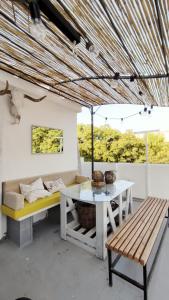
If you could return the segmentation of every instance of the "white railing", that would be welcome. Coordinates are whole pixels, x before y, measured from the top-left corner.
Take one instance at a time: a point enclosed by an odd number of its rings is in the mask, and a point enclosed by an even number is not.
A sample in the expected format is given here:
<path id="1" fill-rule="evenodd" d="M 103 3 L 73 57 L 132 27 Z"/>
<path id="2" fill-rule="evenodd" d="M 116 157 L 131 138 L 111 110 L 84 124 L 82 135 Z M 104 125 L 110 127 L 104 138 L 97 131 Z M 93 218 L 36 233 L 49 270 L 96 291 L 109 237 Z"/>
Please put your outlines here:
<path id="1" fill-rule="evenodd" d="M 151 196 L 165 198 L 169 199 L 169 164 L 140 164 L 132 163 L 134 164 L 128 163 L 109 163 L 95 162 L 94 167 L 95 165 L 95 170 L 99 170 L 103 171 L 110 170 L 115 170 L 117 179 L 124 179 L 129 180 L 135 182 L 135 186 L 133 188 L 133 196 L 137 198 L 141 198 L 143 199 L 147 197 L 147 196 Z M 83 175 L 91 177 L 91 162 L 85 162 L 81 158 L 81 172 Z"/>

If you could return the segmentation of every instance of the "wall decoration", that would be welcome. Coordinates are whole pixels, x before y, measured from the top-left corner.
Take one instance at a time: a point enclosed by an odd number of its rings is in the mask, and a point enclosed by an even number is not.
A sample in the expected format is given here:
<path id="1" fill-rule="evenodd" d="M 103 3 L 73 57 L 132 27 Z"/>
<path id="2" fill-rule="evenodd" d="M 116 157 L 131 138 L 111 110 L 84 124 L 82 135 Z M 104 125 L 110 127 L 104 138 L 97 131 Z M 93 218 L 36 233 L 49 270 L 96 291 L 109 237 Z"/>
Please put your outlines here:
<path id="1" fill-rule="evenodd" d="M 63 130 L 61 129 L 57 129 L 45 127 L 37 126 L 32 126 L 32 153 L 35 154 L 51 154 L 62 153 L 63 151 Z"/>

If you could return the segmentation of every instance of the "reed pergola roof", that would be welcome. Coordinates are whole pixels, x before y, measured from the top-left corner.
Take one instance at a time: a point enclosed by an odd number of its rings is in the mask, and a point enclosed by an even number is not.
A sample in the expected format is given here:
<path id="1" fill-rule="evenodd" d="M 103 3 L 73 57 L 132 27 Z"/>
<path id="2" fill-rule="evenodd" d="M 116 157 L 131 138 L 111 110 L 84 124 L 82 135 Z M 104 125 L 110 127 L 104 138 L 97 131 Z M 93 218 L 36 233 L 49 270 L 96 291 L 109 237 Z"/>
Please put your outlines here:
<path id="1" fill-rule="evenodd" d="M 58 85 L 59 82 L 80 77 L 103 75 L 113 75 L 117 73 L 129 75 L 136 74 L 148 75 L 163 74 L 169 74 L 169 0 L 71 0 L 50 0 L 60 12 L 85 39 L 93 44 L 98 52 L 98 56 L 90 52 L 84 47 L 80 46 L 75 57 L 73 53 L 73 43 L 51 22 L 42 14 L 43 23 L 46 28 L 47 34 L 44 41 L 35 39 L 29 31 L 30 18 L 27 7 L 17 1 L 3 0 L 0 7 L 0 69 L 4 70 L 42 87 L 69 100 L 88 106 L 118 103 L 142 104 L 164 106 L 169 106 L 169 91 L 168 78 L 137 80 L 133 82 L 129 80 L 118 80 L 118 87 L 112 88 L 113 79 L 88 80 L 76 82 L 71 82 Z M 139 95 L 140 89 L 144 95 Z"/>

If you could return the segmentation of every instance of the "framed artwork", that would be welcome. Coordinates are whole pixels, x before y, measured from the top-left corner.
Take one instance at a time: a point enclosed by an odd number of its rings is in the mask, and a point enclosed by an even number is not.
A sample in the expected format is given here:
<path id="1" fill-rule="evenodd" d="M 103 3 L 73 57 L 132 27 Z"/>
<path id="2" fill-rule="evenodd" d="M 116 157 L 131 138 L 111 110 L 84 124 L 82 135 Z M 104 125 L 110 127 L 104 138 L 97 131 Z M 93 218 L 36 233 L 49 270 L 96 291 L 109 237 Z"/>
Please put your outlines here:
<path id="1" fill-rule="evenodd" d="M 50 128 L 46 127 L 36 126 L 32 126 L 31 130 L 32 142 L 32 146 L 31 144 L 32 150 L 32 154 L 56 154 L 63 153 L 63 130 L 61 129 Z"/>

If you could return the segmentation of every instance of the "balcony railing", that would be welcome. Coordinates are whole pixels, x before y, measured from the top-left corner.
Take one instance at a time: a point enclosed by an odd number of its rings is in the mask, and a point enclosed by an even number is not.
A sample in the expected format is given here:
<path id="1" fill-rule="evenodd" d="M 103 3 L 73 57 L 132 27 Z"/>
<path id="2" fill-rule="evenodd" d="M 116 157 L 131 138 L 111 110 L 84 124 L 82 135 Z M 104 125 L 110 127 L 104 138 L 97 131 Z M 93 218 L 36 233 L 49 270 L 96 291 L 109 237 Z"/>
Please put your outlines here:
<path id="1" fill-rule="evenodd" d="M 113 163 L 95 162 L 95 170 L 99 170 L 103 171 L 110 170 L 115 170 L 116 172 L 117 179 L 124 179 L 129 180 L 135 182 L 135 186 L 133 188 L 133 197 L 140 198 L 144 199 L 148 196 L 152 196 L 164 198 L 169 199 L 169 164 L 149 164 L 143 163 L 145 164 L 129 163 Z M 85 162 L 81 158 L 81 170 L 82 174 L 91 177 L 91 162 Z"/>

